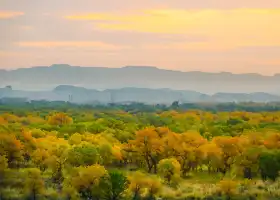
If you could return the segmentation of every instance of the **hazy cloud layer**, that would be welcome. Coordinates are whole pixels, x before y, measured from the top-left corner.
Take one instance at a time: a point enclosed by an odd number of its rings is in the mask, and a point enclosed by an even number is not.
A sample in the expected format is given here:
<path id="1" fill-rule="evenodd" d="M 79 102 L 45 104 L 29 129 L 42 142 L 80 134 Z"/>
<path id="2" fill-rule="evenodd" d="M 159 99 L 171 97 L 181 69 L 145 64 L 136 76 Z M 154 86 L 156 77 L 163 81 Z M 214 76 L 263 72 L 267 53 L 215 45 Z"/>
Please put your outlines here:
<path id="1" fill-rule="evenodd" d="M 23 15 L 25 14 L 22 12 L 8 11 L 0 11 L 0 19 L 8 19 Z"/>
<path id="2" fill-rule="evenodd" d="M 105 0 L 101 1 L 89 0 L 62 0 L 58 1 L 28 0 L 23 1 L 11 0 L 2 0 L 0 14 L 0 68 L 8 69 L 22 67 L 29 67 L 35 65 L 49 65 L 55 63 L 68 63 L 72 65 L 97 66 L 120 67 L 124 65 L 146 65 L 186 71 L 198 70 L 203 71 L 230 71 L 238 73 L 249 72 L 256 72 L 266 74 L 280 73 L 280 26 L 280 0 L 264 0 L 228 1 L 206 0 L 189 1 L 181 0 L 145 0 L 141 1 L 117 0 Z"/>

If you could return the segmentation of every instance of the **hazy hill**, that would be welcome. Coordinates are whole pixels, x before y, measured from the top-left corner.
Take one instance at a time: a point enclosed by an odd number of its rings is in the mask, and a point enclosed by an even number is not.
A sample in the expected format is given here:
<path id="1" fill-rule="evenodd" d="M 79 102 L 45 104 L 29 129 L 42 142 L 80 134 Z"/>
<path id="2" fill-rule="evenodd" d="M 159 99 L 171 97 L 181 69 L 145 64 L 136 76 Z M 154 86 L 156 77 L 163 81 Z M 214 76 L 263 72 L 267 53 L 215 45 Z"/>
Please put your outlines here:
<path id="1" fill-rule="evenodd" d="M 269 93 L 252 93 L 248 94 L 244 93 L 217 93 L 213 95 L 209 95 L 193 91 L 182 90 L 160 89 L 134 88 L 111 89 L 100 91 L 93 89 L 87 89 L 82 87 L 78 87 L 66 85 L 61 85 L 50 91 L 32 91 L 14 90 L 11 88 L 0 88 L 0 99 L 18 98 L 22 99 L 33 100 L 62 101 L 69 101 L 75 103 L 89 104 L 98 102 L 101 103 L 117 103 L 136 102 L 150 104 L 170 104 L 175 101 L 178 101 L 182 103 L 213 102 L 280 102 L 280 96 L 268 94 Z"/>
<path id="2" fill-rule="evenodd" d="M 77 87 L 65 85 L 63 85 L 55 88 L 52 92 L 70 99 L 73 102 L 82 103 L 87 102 L 97 102 L 95 101 L 106 103 L 129 102 L 154 103 L 152 104 L 163 103 L 169 104 L 175 101 L 190 102 L 197 102 L 201 101 L 208 100 L 210 96 L 206 95 L 193 91 L 179 91 L 168 89 L 156 89 L 138 88 L 134 88 L 130 87 L 119 89 L 109 89 L 102 91 L 91 89 L 86 89 L 81 87 Z"/>
<path id="3" fill-rule="evenodd" d="M 266 93 L 258 92 L 256 93 L 252 93 L 248 94 L 244 93 L 217 93 L 213 95 L 212 96 L 212 100 L 213 98 L 215 102 L 273 102 L 280 101 L 280 96 L 270 94 Z"/>
<path id="4" fill-rule="evenodd" d="M 65 64 L 57 65 L 27 68 L 8 71 L 4 70 L 0 70 L 0 87 L 3 87 L 7 85 L 12 85 L 14 88 L 22 90 L 50 90 L 59 85 L 72 85 L 95 89 L 117 89 L 126 87 L 158 89 L 161 88 L 168 88 L 176 90 L 189 90 L 196 91 L 208 94 L 221 93 L 251 93 L 255 92 L 276 93 L 280 94 L 280 75 L 278 74 L 271 76 L 265 76 L 258 74 L 234 74 L 226 72 L 216 73 L 194 72 L 185 72 L 165 70 L 154 67 L 131 67 L 115 68 L 93 67 L 84 67 L 70 66 Z"/>

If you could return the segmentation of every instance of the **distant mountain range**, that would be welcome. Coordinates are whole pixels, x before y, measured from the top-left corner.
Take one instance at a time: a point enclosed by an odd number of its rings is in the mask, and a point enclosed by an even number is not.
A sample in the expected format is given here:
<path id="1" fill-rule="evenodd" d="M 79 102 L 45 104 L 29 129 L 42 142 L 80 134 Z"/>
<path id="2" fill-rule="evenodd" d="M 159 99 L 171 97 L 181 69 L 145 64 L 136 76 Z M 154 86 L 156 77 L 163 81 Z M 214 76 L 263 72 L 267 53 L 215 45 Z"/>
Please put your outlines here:
<path id="1" fill-rule="evenodd" d="M 181 103 L 214 102 L 280 102 L 280 96 L 264 93 L 217 93 L 213 95 L 209 95 L 201 93 L 195 91 L 163 89 L 131 88 L 133 87 L 118 89 L 108 89 L 103 91 L 99 91 L 94 89 L 87 89 L 82 87 L 78 87 L 66 85 L 61 85 L 50 91 L 32 91 L 14 90 L 10 87 L 0 88 L 0 100 L 15 98 L 25 99 L 26 101 L 31 100 L 63 101 L 69 101 L 73 103 L 83 104 L 104 103 L 123 103 L 136 102 L 150 104 L 170 104 L 175 101 L 179 101 Z"/>
<path id="2" fill-rule="evenodd" d="M 87 67 L 72 66 L 65 64 L 56 64 L 51 66 L 34 67 L 30 68 L 24 68 L 13 70 L 0 70 L 0 87 L 4 87 L 9 84 L 14 88 L 21 90 L 50 90 L 60 85 L 70 85 L 94 89 L 117 89 L 129 87 L 134 88 L 147 88 L 152 89 L 169 88 L 175 90 L 186 90 L 197 91 L 205 94 L 226 93 L 250 93 L 263 92 L 273 94 L 280 94 L 280 73 L 273 76 L 265 76 L 258 74 L 234 74 L 227 72 L 216 73 L 196 72 L 184 72 L 160 69 L 155 67 L 128 66 L 121 68 Z M 239 94 L 245 98 L 250 98 L 243 94 Z M 125 92 L 127 89 L 121 91 Z M 230 95 L 226 95 L 230 98 Z"/>

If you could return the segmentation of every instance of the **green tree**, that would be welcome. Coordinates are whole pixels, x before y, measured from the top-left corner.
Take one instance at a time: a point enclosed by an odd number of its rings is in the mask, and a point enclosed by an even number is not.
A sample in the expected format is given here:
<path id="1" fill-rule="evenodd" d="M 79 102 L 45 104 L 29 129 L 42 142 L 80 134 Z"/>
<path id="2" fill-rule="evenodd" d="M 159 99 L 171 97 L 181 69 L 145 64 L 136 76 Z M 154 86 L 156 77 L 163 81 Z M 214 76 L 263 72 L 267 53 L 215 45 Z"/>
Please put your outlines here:
<path id="1" fill-rule="evenodd" d="M 263 180 L 270 179 L 274 181 L 275 181 L 278 176 L 279 176 L 280 166 L 280 151 L 269 151 L 265 152 L 262 152 L 259 159 L 259 166 L 261 173 L 262 178 Z"/>
<path id="2" fill-rule="evenodd" d="M 98 150 L 96 146 L 91 144 L 82 144 L 84 145 L 76 146 L 69 151 L 68 154 L 68 161 L 71 165 L 76 166 L 87 166 L 92 165 L 97 163 L 99 159 L 99 155 Z"/>
<path id="3" fill-rule="evenodd" d="M 122 172 L 114 170 L 109 172 L 109 178 L 105 179 L 104 192 L 104 198 L 107 200 L 118 200 L 122 199 L 122 195 L 124 191 L 128 188 L 128 185 L 129 183 L 127 178 Z"/>

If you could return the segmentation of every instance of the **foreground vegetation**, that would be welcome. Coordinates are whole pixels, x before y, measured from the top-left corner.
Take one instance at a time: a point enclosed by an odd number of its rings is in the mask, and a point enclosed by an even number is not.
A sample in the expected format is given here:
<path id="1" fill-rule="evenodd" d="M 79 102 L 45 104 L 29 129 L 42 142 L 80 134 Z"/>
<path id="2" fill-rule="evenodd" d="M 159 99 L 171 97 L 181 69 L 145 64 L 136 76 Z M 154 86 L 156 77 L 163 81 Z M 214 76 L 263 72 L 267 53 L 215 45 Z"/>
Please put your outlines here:
<path id="1" fill-rule="evenodd" d="M 278 179 L 280 168 L 280 111 L 258 111 L 260 112 L 234 111 L 227 112 L 221 111 L 183 110 L 175 103 L 169 107 L 147 107 L 138 105 L 134 107 L 115 106 L 92 108 L 92 107 L 55 104 L 30 104 L 22 106 L 10 105 L 0 105 L 0 199 L 82 199 L 105 200 L 144 200 L 163 199 L 167 200 L 204 199 L 280 199 L 280 183 Z"/>

